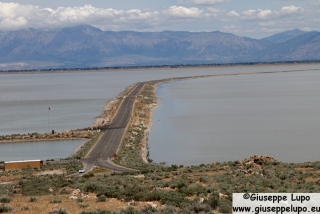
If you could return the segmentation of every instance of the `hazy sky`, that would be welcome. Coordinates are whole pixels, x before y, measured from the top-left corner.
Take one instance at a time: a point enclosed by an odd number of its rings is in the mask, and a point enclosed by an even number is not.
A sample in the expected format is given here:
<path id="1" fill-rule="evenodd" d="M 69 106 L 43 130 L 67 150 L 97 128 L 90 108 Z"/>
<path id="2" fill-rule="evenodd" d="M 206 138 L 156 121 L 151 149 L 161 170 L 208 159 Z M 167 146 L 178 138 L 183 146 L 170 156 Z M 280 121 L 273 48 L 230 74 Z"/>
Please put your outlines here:
<path id="1" fill-rule="evenodd" d="M 66 26 L 72 26 L 82 24 L 88 24 L 104 30 L 160 31 L 166 30 L 185 31 L 216 31 L 229 32 L 242 36 L 246 36 L 254 38 L 260 38 L 287 30 L 297 29 L 306 30 L 315 30 L 320 31 L 320 0 L 93 0 L 89 1 L 81 0 L 66 0 L 62 1 L 44 0 L 26 0 L 6 1 L 0 0 L 0 30 L 13 30 L 25 28 L 48 28 Z"/>

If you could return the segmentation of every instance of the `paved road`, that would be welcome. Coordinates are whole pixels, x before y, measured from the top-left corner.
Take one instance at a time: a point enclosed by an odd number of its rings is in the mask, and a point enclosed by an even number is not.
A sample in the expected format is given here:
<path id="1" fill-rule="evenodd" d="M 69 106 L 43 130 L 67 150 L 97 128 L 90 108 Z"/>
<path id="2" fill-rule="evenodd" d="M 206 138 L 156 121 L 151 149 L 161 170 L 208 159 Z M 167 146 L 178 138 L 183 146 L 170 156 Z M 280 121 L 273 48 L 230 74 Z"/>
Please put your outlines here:
<path id="1" fill-rule="evenodd" d="M 134 170 L 117 165 L 110 161 L 110 158 L 115 154 L 116 154 L 119 147 L 126 128 L 130 120 L 131 115 L 133 110 L 133 105 L 136 97 L 140 92 L 144 85 L 144 83 L 137 83 L 137 85 L 128 96 L 124 98 L 120 107 L 118 111 L 111 124 L 103 128 L 102 129 L 103 133 L 98 141 L 95 146 L 87 156 L 86 158 L 82 159 L 82 161 L 84 164 L 86 171 L 91 171 L 94 166 L 110 169 L 117 172 L 132 171 Z"/>

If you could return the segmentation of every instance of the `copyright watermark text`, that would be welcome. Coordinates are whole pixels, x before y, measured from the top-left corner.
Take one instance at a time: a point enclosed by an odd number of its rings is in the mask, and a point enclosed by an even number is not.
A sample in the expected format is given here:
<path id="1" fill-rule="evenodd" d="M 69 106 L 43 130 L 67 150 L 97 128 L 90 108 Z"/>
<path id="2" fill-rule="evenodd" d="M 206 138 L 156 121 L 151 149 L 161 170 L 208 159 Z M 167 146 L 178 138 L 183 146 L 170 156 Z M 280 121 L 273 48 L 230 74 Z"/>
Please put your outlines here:
<path id="1" fill-rule="evenodd" d="M 320 193 L 233 193 L 233 213 L 257 213 L 255 214 L 264 213 L 299 213 L 320 213 Z"/>

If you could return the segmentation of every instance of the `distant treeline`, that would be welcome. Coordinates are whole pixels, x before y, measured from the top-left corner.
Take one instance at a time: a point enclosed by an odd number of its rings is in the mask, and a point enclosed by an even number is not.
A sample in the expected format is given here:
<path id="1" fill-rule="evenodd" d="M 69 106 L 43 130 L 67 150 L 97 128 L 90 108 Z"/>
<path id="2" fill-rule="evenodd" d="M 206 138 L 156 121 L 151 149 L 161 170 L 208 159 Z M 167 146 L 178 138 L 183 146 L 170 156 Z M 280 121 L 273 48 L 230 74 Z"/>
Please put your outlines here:
<path id="1" fill-rule="evenodd" d="M 142 69 L 163 68 L 177 68 L 198 67 L 203 67 L 224 66 L 228 66 L 249 65 L 268 65 L 283 64 L 287 64 L 318 63 L 320 62 L 320 60 L 305 60 L 301 61 L 286 61 L 264 62 L 250 62 L 228 63 L 224 63 L 202 64 L 185 64 L 163 65 L 147 65 L 125 66 L 119 66 L 103 67 L 99 67 L 67 68 L 55 68 L 37 69 L 15 70 L 0 70 L 0 72 L 44 72 L 65 71 L 81 71 L 86 70 L 84 71 L 97 70 L 107 70 L 128 69 Z"/>

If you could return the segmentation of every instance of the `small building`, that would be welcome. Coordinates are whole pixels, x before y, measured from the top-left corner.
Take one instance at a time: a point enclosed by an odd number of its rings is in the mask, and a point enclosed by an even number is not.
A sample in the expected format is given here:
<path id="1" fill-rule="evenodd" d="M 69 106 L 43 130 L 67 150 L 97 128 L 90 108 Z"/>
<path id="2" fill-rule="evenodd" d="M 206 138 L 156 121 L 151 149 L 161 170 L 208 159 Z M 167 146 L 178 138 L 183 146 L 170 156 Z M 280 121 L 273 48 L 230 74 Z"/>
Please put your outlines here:
<path id="1" fill-rule="evenodd" d="M 28 168 L 38 168 L 38 169 L 43 165 L 43 161 L 41 160 L 28 160 L 24 161 L 12 161 L 4 162 L 4 169 L 5 171 L 21 169 Z"/>

